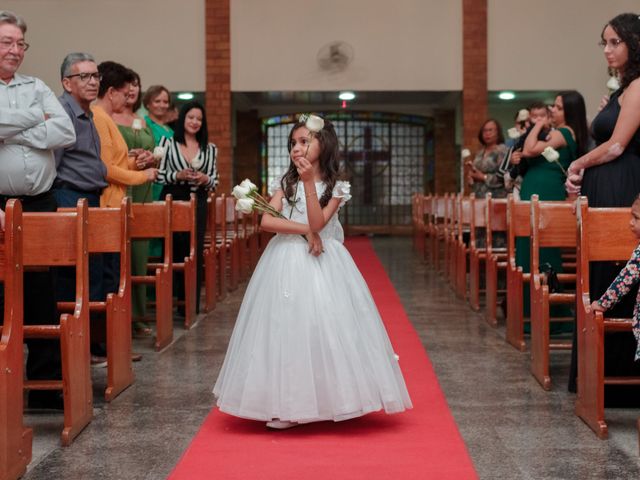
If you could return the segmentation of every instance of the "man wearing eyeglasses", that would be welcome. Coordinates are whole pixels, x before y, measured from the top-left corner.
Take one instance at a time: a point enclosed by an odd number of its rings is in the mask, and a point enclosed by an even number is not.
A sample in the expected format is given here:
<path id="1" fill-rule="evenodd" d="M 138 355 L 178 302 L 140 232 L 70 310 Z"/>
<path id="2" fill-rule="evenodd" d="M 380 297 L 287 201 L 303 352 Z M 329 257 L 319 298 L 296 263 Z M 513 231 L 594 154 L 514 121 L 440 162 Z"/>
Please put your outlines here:
<path id="1" fill-rule="evenodd" d="M 61 81 L 64 91 L 59 100 L 73 124 L 76 136 L 75 143 L 65 148 L 55 149 L 57 175 L 52 189 L 59 207 L 75 207 L 79 199 L 85 198 L 90 207 L 99 207 L 102 190 L 107 186 L 106 176 L 107 172 L 106 166 L 101 159 L 100 138 L 96 129 L 90 105 L 97 97 L 101 78 L 94 57 L 87 53 L 69 53 L 61 64 Z M 106 296 L 103 287 L 104 260 L 102 254 L 91 254 L 89 270 L 90 280 L 90 301 L 103 301 Z M 58 301 L 73 301 L 75 297 L 75 268 L 59 268 L 56 279 L 57 297 Z M 93 366 L 106 366 L 106 352 L 100 343 L 91 343 L 91 362 Z M 96 322 L 92 316 L 92 325 Z"/>
<path id="2" fill-rule="evenodd" d="M 56 176 L 54 149 L 71 145 L 75 142 L 75 134 L 71 121 L 52 91 L 40 79 L 16 73 L 29 46 L 25 41 L 26 24 L 23 19 L 8 11 L 0 11 L 0 220 L 4 220 L 4 208 L 9 198 L 17 198 L 21 200 L 24 211 L 55 211 L 57 207 L 56 201 L 50 189 Z M 52 274 L 48 271 L 40 272 L 28 272 L 24 274 L 24 324 L 58 324 Z M 61 375 L 59 342 L 55 340 L 28 340 L 27 379 L 60 379 Z M 60 393 L 53 391 L 31 391 L 29 397 L 29 407 L 62 408 Z"/>

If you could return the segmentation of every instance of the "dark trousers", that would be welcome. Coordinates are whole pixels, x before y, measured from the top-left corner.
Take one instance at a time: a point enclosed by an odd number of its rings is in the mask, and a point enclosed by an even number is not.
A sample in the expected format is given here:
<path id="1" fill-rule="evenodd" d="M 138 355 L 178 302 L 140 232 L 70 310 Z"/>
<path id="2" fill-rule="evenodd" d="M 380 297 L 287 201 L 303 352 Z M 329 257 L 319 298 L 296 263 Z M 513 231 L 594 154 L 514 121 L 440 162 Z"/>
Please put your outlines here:
<path id="1" fill-rule="evenodd" d="M 196 193 L 196 270 L 197 274 L 196 285 L 196 312 L 200 312 L 200 295 L 203 276 L 203 260 L 204 240 L 206 231 L 207 215 L 207 199 L 208 193 L 206 189 L 199 187 Z M 180 232 L 173 235 L 173 262 L 183 262 L 185 257 L 189 255 L 190 243 L 189 234 Z M 182 200 L 186 201 L 190 200 L 191 191 L 189 186 L 185 185 L 165 185 L 161 193 L 161 198 L 164 199 L 167 194 L 171 194 L 174 200 Z M 182 272 L 176 272 L 174 279 L 174 292 L 179 300 L 184 300 L 184 276 Z"/>
<path id="2" fill-rule="evenodd" d="M 24 325 L 52 325 L 59 324 L 55 295 L 55 288 L 54 277 L 51 271 L 44 271 L 40 272 L 24 272 Z M 29 339 L 25 341 L 28 348 L 28 355 L 26 367 L 26 375 L 28 379 L 61 379 L 61 365 L 60 344 L 58 340 Z M 22 201 L 23 212 L 55 212 L 57 208 L 56 200 L 50 192 L 30 197 L 17 197 Z M 3 285 L 0 290 L 0 320 L 3 324 L 4 310 L 4 290 Z M 9 197 L 0 195 L 0 208 L 4 210 Z M 23 240 L 29 242 L 28 237 Z"/>
<path id="3" fill-rule="evenodd" d="M 90 289 L 89 296 L 91 301 L 104 301 L 108 293 L 116 292 L 119 284 L 119 253 L 92 253 L 89 259 L 89 277 Z M 65 187 L 61 188 L 54 187 L 53 191 L 59 207 L 76 207 L 78 200 L 85 198 L 88 202 L 88 207 L 100 207 L 100 198 L 98 192 L 87 192 Z M 56 269 L 56 296 L 59 301 L 71 301 L 75 299 L 76 286 L 75 267 L 61 267 Z M 106 336 L 106 328 L 104 314 L 91 312 L 91 354 L 105 356 L 105 349 L 102 344 Z M 115 257 L 115 273 L 113 265 Z"/>

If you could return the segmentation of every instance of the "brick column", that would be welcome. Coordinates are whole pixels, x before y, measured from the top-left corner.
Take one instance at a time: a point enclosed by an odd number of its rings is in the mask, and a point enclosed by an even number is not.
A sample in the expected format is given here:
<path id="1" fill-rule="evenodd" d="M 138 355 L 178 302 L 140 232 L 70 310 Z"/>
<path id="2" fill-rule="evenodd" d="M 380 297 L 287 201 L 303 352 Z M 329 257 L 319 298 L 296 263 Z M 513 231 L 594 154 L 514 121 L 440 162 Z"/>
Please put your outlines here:
<path id="1" fill-rule="evenodd" d="M 262 140 L 262 135 L 260 122 L 257 110 L 251 110 L 247 112 L 236 111 L 236 126 L 235 131 L 236 140 L 233 152 L 235 177 L 236 183 L 248 178 L 261 188 L 262 184 L 260 176 L 261 166 L 260 148 Z"/>
<path id="2" fill-rule="evenodd" d="M 206 36 L 206 106 L 209 138 L 218 148 L 218 169 L 220 176 L 220 183 L 218 187 L 218 192 L 226 193 L 230 191 L 233 179 L 232 158 L 231 121 L 231 100 L 230 77 L 231 60 L 230 45 L 230 0 L 205 0 Z"/>
<path id="3" fill-rule="evenodd" d="M 457 180 L 459 169 L 455 144 L 455 111 L 445 110 L 436 110 L 435 115 L 434 144 L 435 164 L 435 187 L 433 193 L 440 194 L 455 192 L 457 191 Z"/>
<path id="4" fill-rule="evenodd" d="M 480 146 L 477 137 L 477 133 L 482 123 L 487 117 L 488 110 L 487 75 L 487 0 L 463 0 L 463 103 L 462 107 L 463 119 L 463 143 L 462 148 L 469 148 L 473 154 Z M 465 191 L 467 194 L 469 188 L 465 180 Z"/>

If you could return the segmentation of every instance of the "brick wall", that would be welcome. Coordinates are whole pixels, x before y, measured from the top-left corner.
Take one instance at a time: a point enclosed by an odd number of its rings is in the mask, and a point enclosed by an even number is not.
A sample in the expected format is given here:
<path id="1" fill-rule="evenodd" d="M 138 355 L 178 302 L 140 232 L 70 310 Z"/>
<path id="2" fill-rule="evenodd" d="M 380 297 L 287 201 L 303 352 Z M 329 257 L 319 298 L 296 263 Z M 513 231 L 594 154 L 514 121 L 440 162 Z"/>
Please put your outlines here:
<path id="1" fill-rule="evenodd" d="M 232 185 L 231 107 L 230 72 L 231 65 L 230 40 L 230 0 L 205 0 L 206 36 L 206 104 L 208 128 L 210 140 L 218 146 L 218 168 L 220 176 L 220 183 L 217 192 L 229 192 Z"/>
<path id="2" fill-rule="evenodd" d="M 435 162 L 435 188 L 433 193 L 440 194 L 457 191 L 458 179 L 459 172 L 457 160 L 457 154 L 455 144 L 455 111 L 449 110 L 437 110 L 435 114 L 434 146 Z"/>
<path id="3" fill-rule="evenodd" d="M 473 154 L 480 146 L 477 138 L 477 133 L 482 123 L 487 117 L 488 107 L 487 90 L 488 86 L 487 81 L 487 0 L 463 0 L 463 103 L 462 107 L 463 115 L 463 143 L 462 148 L 469 148 Z M 465 181 L 465 193 L 468 188 Z"/>
<path id="4" fill-rule="evenodd" d="M 234 165 L 234 183 L 238 183 L 248 177 L 251 180 L 259 187 L 261 187 L 260 172 L 260 148 L 262 137 L 257 110 L 252 110 L 247 112 L 237 112 L 236 117 L 236 137 L 235 146 L 233 151 Z"/>

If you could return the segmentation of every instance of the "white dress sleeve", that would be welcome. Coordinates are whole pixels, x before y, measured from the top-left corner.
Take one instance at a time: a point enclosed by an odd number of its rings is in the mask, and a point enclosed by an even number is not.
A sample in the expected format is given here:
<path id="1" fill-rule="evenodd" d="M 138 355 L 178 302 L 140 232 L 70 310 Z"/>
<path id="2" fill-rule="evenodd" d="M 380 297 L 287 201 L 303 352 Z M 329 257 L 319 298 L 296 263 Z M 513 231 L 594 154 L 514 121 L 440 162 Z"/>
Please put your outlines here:
<path id="1" fill-rule="evenodd" d="M 340 198 L 340 208 L 348 201 L 353 197 L 350 194 L 350 183 L 346 181 L 337 181 L 332 192 L 332 197 L 336 198 Z"/>
<path id="2" fill-rule="evenodd" d="M 278 176 L 271 181 L 268 187 L 268 195 L 273 196 L 277 190 L 282 190 L 281 182 L 282 178 L 282 176 Z"/>

